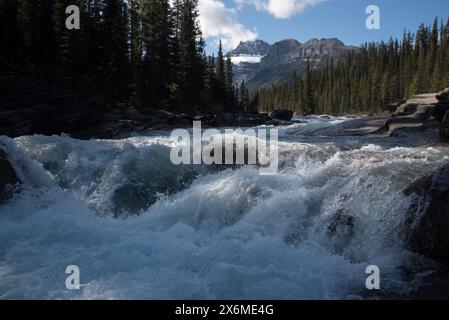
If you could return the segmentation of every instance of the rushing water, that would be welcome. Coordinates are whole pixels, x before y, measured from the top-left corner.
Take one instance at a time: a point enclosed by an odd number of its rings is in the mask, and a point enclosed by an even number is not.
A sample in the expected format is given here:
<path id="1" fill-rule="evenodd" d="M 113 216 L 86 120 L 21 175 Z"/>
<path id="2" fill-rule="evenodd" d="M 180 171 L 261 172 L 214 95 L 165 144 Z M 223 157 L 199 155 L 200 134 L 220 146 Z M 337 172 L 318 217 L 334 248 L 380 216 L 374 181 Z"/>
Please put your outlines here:
<path id="1" fill-rule="evenodd" d="M 0 145 L 6 149 L 24 184 L 22 190 L 8 203 L 0 208 L 0 298 L 46 298 L 229 299 L 333 299 L 411 297 L 436 267 L 433 263 L 404 249 L 402 223 L 410 200 L 401 193 L 411 182 L 449 161 L 449 148 L 412 140 L 378 137 L 331 137 L 309 136 L 311 132 L 348 120 L 344 118 L 308 118 L 293 126 L 280 128 L 280 170 L 276 176 L 262 176 L 254 166 L 227 168 L 200 166 L 175 166 L 170 161 L 170 148 L 174 145 L 167 133 L 136 134 L 128 139 L 83 141 L 64 136 L 29 136 L 12 139 L 0 136 Z M 365 287 L 366 267 L 373 264 L 381 268 L 381 292 L 368 292 Z M 69 292 L 65 286 L 65 267 L 76 264 L 80 269 L 83 288 Z M 329 223 L 337 212 L 353 217 L 353 229 L 343 225 L 335 232 L 329 232 Z"/>

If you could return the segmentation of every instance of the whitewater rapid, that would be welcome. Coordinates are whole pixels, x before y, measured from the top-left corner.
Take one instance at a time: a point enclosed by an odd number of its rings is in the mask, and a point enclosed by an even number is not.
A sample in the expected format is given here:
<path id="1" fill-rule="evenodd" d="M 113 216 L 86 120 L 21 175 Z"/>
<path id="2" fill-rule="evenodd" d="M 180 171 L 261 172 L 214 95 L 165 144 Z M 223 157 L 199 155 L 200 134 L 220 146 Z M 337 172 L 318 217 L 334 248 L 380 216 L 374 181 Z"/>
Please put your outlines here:
<path id="1" fill-rule="evenodd" d="M 436 269 L 433 263 L 404 249 L 402 225 L 410 200 L 401 192 L 412 182 L 449 161 L 449 149 L 440 146 L 380 137 L 308 137 L 307 133 L 348 120 L 343 118 L 313 119 L 280 129 L 280 170 L 275 176 L 262 176 L 255 166 L 221 168 L 204 166 L 175 166 L 170 161 L 170 148 L 174 146 L 167 133 L 137 133 L 128 139 L 80 141 L 66 136 L 29 136 L 12 139 L 0 136 L 0 145 L 6 150 L 23 183 L 22 191 L 0 209 L 0 299 L 7 299 L 246 299 L 340 299 L 408 297 L 422 285 L 425 278 Z M 374 264 L 380 267 L 382 273 L 381 292 L 368 292 L 365 287 L 366 267 Z M 351 232 L 329 233 L 329 222 L 338 211 L 354 218 Z M 67 290 L 65 269 L 69 265 L 78 265 L 83 286 L 79 290 Z"/>

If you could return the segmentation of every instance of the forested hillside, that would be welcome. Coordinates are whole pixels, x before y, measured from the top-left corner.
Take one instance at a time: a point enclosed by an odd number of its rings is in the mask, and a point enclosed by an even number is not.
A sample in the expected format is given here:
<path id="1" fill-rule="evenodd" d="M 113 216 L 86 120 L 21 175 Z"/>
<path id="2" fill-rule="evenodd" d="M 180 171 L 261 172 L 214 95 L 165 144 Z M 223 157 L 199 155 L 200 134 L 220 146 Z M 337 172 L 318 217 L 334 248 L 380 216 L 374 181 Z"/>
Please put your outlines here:
<path id="1" fill-rule="evenodd" d="M 1 25 L 0 44 L 0 60 L 2 64 L 34 70 L 45 74 L 48 79 L 71 89 L 105 96 L 112 105 L 127 104 L 131 103 L 139 107 L 170 110 L 178 112 L 192 113 L 204 111 L 239 111 L 247 107 L 236 94 L 232 81 L 232 64 L 223 55 L 221 48 L 217 59 L 206 56 L 204 49 L 205 45 L 198 22 L 198 0 L 21 0 L 0 0 L 0 21 Z M 65 11 L 68 5 L 77 5 L 81 12 L 80 30 L 67 30 L 65 23 L 68 16 Z"/>
<path id="2" fill-rule="evenodd" d="M 365 44 L 355 53 L 348 55 L 346 59 L 337 62 L 329 59 L 325 68 L 320 70 L 313 70 L 309 68 L 305 75 L 300 77 L 293 74 L 291 81 L 285 84 L 270 87 L 253 93 L 252 98 L 258 105 L 260 110 L 269 111 L 275 109 L 283 108 L 307 114 L 318 113 L 335 114 L 373 112 L 379 112 L 388 104 L 416 94 L 439 91 L 449 86 L 449 19 L 446 24 L 436 18 L 432 26 L 421 25 L 415 35 L 409 32 L 405 33 L 401 41 L 392 39 L 388 42 L 372 43 Z"/>

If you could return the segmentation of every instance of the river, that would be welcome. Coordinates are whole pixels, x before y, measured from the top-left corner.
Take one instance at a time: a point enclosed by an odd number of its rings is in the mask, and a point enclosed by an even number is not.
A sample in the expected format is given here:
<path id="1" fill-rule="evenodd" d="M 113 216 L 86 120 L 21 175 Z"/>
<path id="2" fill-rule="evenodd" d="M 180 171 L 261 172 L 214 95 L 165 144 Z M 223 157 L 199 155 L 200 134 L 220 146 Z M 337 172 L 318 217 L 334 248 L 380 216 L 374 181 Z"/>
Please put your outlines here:
<path id="1" fill-rule="evenodd" d="M 329 136 L 311 135 L 317 130 L 350 120 L 344 117 L 296 118 L 298 124 L 279 128 L 279 173 L 264 177 L 255 166 L 220 168 L 203 165 L 172 165 L 169 153 L 173 144 L 168 132 L 137 133 L 123 140 L 79 140 L 66 136 L 26 136 L 13 139 L 0 136 L 0 143 L 8 153 L 23 183 L 22 191 L 0 209 L 0 299 L 41 299 L 350 299 L 411 297 L 425 284 L 427 278 L 438 268 L 433 262 L 404 249 L 403 223 L 410 199 L 401 192 L 414 180 L 431 172 L 449 161 L 449 148 L 412 137 L 392 138 L 380 136 Z M 368 291 L 365 286 L 366 268 L 370 265 L 379 266 L 381 273 L 381 291 Z M 67 265 L 79 266 L 82 287 L 78 290 L 68 290 L 65 285 Z M 336 213 L 350 218 L 350 223 L 331 227 Z"/>

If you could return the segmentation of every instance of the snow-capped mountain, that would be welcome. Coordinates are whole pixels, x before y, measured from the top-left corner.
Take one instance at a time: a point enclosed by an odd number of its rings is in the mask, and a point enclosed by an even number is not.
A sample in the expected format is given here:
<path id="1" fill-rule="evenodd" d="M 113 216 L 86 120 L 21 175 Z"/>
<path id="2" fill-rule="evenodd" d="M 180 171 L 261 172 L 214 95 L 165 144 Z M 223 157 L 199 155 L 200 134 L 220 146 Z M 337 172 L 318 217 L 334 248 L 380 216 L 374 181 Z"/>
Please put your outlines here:
<path id="1" fill-rule="evenodd" d="M 335 38 L 330 39 L 312 39 L 304 43 L 301 43 L 294 39 L 288 39 L 277 42 L 271 45 L 261 40 L 241 42 L 238 47 L 230 52 L 234 66 L 235 82 L 239 83 L 244 80 L 250 88 L 264 87 L 270 85 L 287 81 L 295 72 L 300 75 L 304 73 L 309 59 L 312 68 L 322 68 L 330 58 L 336 60 L 345 56 L 350 52 L 358 49 L 355 47 L 347 46 L 341 41 Z"/>

